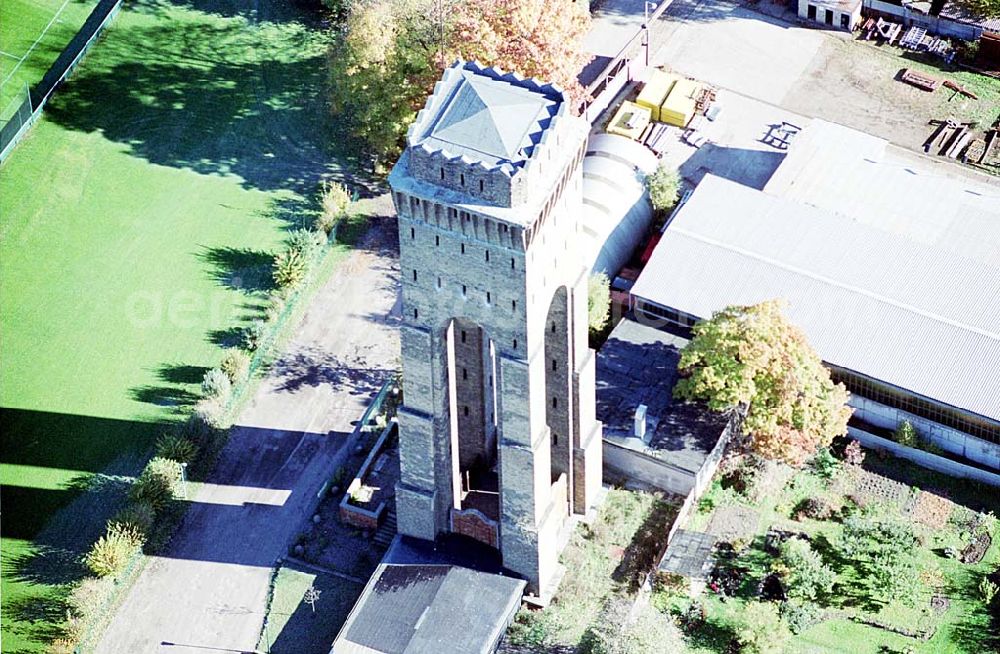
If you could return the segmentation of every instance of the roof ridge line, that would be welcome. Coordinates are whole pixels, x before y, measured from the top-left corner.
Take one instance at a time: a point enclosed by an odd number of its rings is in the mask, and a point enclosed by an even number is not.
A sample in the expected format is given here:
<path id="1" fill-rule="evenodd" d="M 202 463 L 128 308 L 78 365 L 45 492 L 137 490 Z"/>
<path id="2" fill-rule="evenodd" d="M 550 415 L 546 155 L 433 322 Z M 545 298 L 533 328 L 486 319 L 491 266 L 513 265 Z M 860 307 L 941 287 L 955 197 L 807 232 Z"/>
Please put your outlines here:
<path id="1" fill-rule="evenodd" d="M 801 275 L 828 285 L 848 290 L 927 318 L 996 340 L 1000 342 L 1000 333 L 995 333 L 981 328 L 955 321 L 930 311 L 925 310 L 906 303 L 897 301 L 875 292 L 852 285 L 837 281 L 822 275 L 816 274 L 734 245 L 724 243 L 718 240 L 686 230 L 682 227 L 672 226 L 669 229 L 679 234 L 710 245 L 730 250 L 749 257 Z"/>

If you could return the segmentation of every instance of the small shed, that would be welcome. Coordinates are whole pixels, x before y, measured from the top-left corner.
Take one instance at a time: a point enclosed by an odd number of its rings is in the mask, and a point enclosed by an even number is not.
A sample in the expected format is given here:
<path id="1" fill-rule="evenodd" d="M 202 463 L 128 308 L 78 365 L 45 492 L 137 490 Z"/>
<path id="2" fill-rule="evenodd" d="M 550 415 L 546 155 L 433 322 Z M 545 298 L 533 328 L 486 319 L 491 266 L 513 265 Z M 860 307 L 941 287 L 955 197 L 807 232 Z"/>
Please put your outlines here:
<path id="1" fill-rule="evenodd" d="M 378 567 L 338 635 L 329 654 L 493 654 L 519 607 L 525 581 L 453 565 L 411 564 L 383 564 Z"/>
<path id="2" fill-rule="evenodd" d="M 622 136 L 636 141 L 651 121 L 651 114 L 649 109 L 629 101 L 625 101 L 610 121 L 606 130 L 610 134 Z"/>
<path id="3" fill-rule="evenodd" d="M 682 78 L 675 74 L 656 69 L 652 73 L 644 85 L 636 100 L 636 104 L 649 109 L 652 121 L 661 121 L 660 108 L 674 86 Z"/>
<path id="4" fill-rule="evenodd" d="M 701 84 L 692 80 L 683 79 L 676 82 L 660 109 L 660 121 L 682 127 L 686 126 L 695 115 L 697 98 L 703 88 Z"/>
<path id="5" fill-rule="evenodd" d="M 797 13 L 800 18 L 838 29 L 853 31 L 861 21 L 862 0 L 798 0 Z"/>

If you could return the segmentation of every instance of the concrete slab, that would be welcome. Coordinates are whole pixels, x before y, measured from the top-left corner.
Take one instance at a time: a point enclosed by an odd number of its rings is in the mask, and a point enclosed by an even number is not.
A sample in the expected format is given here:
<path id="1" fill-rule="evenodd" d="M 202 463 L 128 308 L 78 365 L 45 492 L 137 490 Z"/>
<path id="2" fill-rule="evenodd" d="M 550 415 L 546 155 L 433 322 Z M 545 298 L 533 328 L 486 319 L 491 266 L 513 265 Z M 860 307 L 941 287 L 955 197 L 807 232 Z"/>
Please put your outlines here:
<path id="1" fill-rule="evenodd" d="M 780 104 L 785 96 L 807 70 L 814 56 L 826 38 L 822 32 L 799 27 L 776 18 L 748 10 L 723 0 L 676 0 L 664 14 L 654 33 L 655 52 L 652 63 L 667 66 L 685 74 L 773 104 Z"/>

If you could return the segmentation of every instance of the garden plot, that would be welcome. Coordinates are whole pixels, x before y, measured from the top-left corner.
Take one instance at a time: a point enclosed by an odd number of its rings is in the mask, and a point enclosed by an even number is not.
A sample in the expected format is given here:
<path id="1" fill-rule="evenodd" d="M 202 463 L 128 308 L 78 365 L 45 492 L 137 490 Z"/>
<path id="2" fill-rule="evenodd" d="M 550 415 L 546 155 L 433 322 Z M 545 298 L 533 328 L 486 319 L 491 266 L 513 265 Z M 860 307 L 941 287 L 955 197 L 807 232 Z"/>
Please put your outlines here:
<path id="1" fill-rule="evenodd" d="M 764 642 L 769 634 L 785 634 L 784 646 L 795 652 L 849 652 L 853 654 L 910 651 L 929 654 L 988 651 L 997 646 L 999 608 L 985 587 L 1000 580 L 1000 549 L 994 512 L 1000 509 L 1000 500 L 974 484 L 929 472 L 899 460 L 871 455 L 862 467 L 838 463 L 824 455 L 814 466 L 797 472 L 777 493 L 757 494 L 754 479 L 764 467 L 746 463 L 729 467 L 713 482 L 688 527 L 712 531 L 715 525 L 744 517 L 744 525 L 755 524 L 750 515 L 759 515 L 755 535 L 742 541 L 733 529 L 734 539 L 717 546 L 717 566 L 705 595 L 692 601 L 675 586 L 662 585 L 654 594 L 654 604 L 672 615 L 686 633 L 689 652 L 727 652 L 738 633 L 742 638 L 755 631 Z"/>

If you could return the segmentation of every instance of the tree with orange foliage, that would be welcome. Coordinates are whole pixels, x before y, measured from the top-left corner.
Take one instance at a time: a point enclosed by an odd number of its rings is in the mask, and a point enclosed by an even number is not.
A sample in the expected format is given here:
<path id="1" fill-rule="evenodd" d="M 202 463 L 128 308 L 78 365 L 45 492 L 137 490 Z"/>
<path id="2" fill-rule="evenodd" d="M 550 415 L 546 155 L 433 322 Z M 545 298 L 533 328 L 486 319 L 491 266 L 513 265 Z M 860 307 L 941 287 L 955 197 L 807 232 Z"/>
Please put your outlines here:
<path id="1" fill-rule="evenodd" d="M 458 59 L 472 60 L 558 85 L 564 88 L 574 107 L 585 93 L 575 78 L 590 59 L 581 46 L 590 25 L 589 8 L 584 1 L 564 0 L 352 0 L 330 54 L 330 66 L 333 110 L 349 118 L 353 134 L 363 140 L 371 153 L 381 160 L 394 159 L 401 151 L 406 131 L 446 66 Z"/>
<path id="2" fill-rule="evenodd" d="M 749 448 L 762 456 L 800 465 L 837 436 L 844 435 L 851 410 L 846 404 L 849 396 L 844 386 L 832 382 L 829 372 L 809 345 L 802 331 L 786 320 L 779 301 L 768 301 L 757 305 L 729 307 L 694 325 L 692 339 L 682 352 L 679 367 L 684 377 L 674 389 L 678 398 L 705 400 L 711 409 L 718 411 L 745 411 L 744 431 L 749 435 Z"/>

